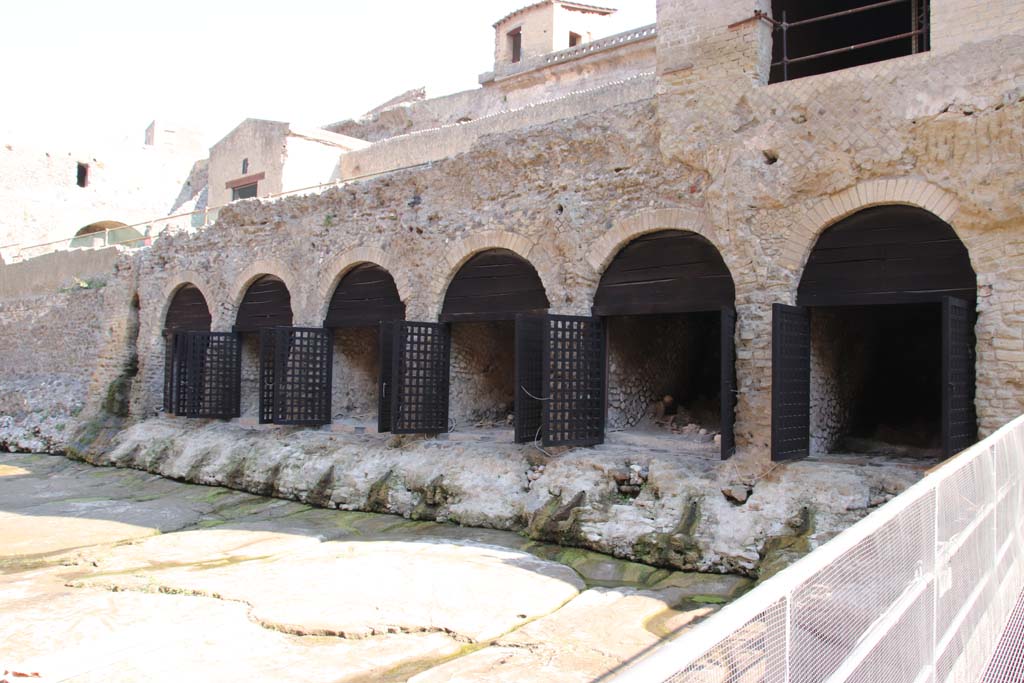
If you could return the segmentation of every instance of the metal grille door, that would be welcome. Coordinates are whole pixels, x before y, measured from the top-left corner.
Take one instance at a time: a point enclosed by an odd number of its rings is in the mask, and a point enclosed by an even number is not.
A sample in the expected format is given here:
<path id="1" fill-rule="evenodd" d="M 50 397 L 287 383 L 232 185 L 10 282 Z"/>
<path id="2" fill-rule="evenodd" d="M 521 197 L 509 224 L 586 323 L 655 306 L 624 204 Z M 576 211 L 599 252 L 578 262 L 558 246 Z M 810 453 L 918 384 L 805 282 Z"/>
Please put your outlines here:
<path id="1" fill-rule="evenodd" d="M 331 387 L 333 356 L 333 339 L 331 331 L 321 328 L 276 327 L 274 331 L 274 361 L 273 422 L 277 424 L 296 425 L 318 425 L 329 424 L 331 420 Z"/>
<path id="2" fill-rule="evenodd" d="M 379 328 L 379 372 L 378 395 L 378 433 L 385 433 L 390 432 L 392 428 L 391 403 L 392 388 L 393 384 L 392 371 L 394 348 L 395 322 L 390 321 L 382 321 Z"/>
<path id="3" fill-rule="evenodd" d="M 396 321 L 395 325 L 392 370 L 393 383 L 391 401 L 392 432 L 396 434 L 434 434 L 448 431 L 449 376 L 450 366 L 450 338 L 447 325 L 440 323 L 427 323 Z"/>
<path id="4" fill-rule="evenodd" d="M 543 410 L 543 442 L 545 446 L 588 446 L 603 443 L 605 420 L 605 340 L 603 326 L 599 318 L 549 315 L 546 321 L 543 364 L 543 385 L 547 390 Z"/>
<path id="5" fill-rule="evenodd" d="M 187 380 L 188 348 L 189 332 L 178 332 L 170 336 L 166 341 L 164 391 L 164 408 L 166 412 L 180 416 L 187 416 L 187 393 L 188 389 Z"/>
<path id="6" fill-rule="evenodd" d="M 542 422 L 544 389 L 543 376 L 543 345 L 546 316 L 520 314 L 515 319 L 515 371 L 516 383 L 515 406 L 515 443 L 529 443 L 537 440 L 541 430 Z"/>
<path id="7" fill-rule="evenodd" d="M 969 302 L 953 297 L 946 297 L 943 301 L 942 328 L 943 374 L 943 401 L 942 430 L 945 455 L 949 457 L 975 443 L 977 436 L 977 423 L 974 403 L 975 383 L 975 363 L 974 312 Z"/>
<path id="8" fill-rule="evenodd" d="M 721 309 L 720 342 L 720 357 L 721 363 L 720 374 L 721 426 L 720 430 L 721 438 L 721 456 L 723 460 L 730 458 L 735 452 L 735 411 L 737 400 L 737 386 L 735 366 L 735 342 L 736 312 L 732 307 Z"/>
<path id="9" fill-rule="evenodd" d="M 241 354 L 241 342 L 238 334 L 232 333 L 189 332 L 191 342 L 190 358 L 195 358 L 196 365 L 189 365 L 189 384 L 197 389 L 189 392 L 193 397 L 195 417 L 227 419 L 240 416 Z"/>
<path id="10" fill-rule="evenodd" d="M 264 328 L 259 330 L 260 336 L 259 392 L 259 424 L 268 424 L 273 422 L 274 414 L 275 370 L 275 345 L 276 337 L 274 328 Z"/>
<path id="11" fill-rule="evenodd" d="M 772 459 L 777 461 L 805 457 L 810 453 L 810 318 L 809 309 L 776 304 L 773 306 L 772 367 Z"/>

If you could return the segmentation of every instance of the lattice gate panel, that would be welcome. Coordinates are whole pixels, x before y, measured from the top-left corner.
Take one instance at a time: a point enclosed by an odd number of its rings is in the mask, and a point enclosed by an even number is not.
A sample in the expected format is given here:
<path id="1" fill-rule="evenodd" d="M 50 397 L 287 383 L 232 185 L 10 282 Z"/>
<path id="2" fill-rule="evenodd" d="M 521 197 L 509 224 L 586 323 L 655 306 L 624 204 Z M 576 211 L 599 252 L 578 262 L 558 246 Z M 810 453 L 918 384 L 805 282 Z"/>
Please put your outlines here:
<path id="1" fill-rule="evenodd" d="M 260 340 L 259 387 L 259 423 L 264 424 L 273 423 L 274 419 L 275 363 L 275 343 L 276 339 L 275 328 L 264 328 L 259 330 Z"/>
<path id="2" fill-rule="evenodd" d="M 772 459 L 776 461 L 806 457 L 810 449 L 810 313 L 806 308 L 774 304 L 773 308 L 772 361 Z"/>
<path id="3" fill-rule="evenodd" d="M 603 443 L 605 422 L 605 337 L 600 318 L 548 315 L 546 324 L 543 364 L 543 386 L 546 390 L 543 412 L 543 443 L 547 446 L 587 446 Z"/>
<path id="4" fill-rule="evenodd" d="M 227 419 L 240 416 L 241 372 L 241 341 L 238 333 L 191 333 L 193 350 L 202 349 L 198 356 L 198 376 L 195 381 L 195 417 Z"/>
<path id="5" fill-rule="evenodd" d="M 450 350 L 450 338 L 447 325 L 440 323 L 427 323 L 396 321 L 394 333 L 394 355 L 392 365 L 393 390 L 391 400 L 392 432 L 398 434 L 424 433 L 428 434 L 448 432 Z"/>
<path id="6" fill-rule="evenodd" d="M 379 366 L 378 397 L 378 433 L 385 433 L 390 432 L 392 428 L 391 401 L 393 382 L 392 374 L 394 357 L 394 342 L 396 330 L 396 324 L 392 321 L 382 321 L 379 328 Z"/>
<path id="7" fill-rule="evenodd" d="M 172 414 L 176 414 L 176 399 L 175 382 L 176 376 L 174 372 L 175 354 L 175 346 L 177 342 L 177 334 L 164 334 L 165 351 L 164 379 L 163 392 L 163 400 L 162 405 L 165 412 Z"/>
<path id="8" fill-rule="evenodd" d="M 189 332 L 178 332 L 170 336 L 167 340 L 165 370 L 164 405 L 167 412 L 180 416 L 187 416 L 188 392 L 188 364 Z"/>
<path id="9" fill-rule="evenodd" d="M 331 420 L 331 390 L 333 347 L 333 339 L 331 331 L 321 328 L 275 327 L 274 400 L 273 420 L 276 424 L 297 425 L 318 425 L 329 424 Z"/>
<path id="10" fill-rule="evenodd" d="M 943 372 L 943 403 L 942 430 L 945 455 L 949 457 L 961 451 L 974 443 L 977 437 L 977 423 L 974 402 L 975 385 L 974 312 L 970 303 L 959 298 L 947 297 L 943 300 L 942 326 Z"/>
<path id="11" fill-rule="evenodd" d="M 735 410 L 737 402 L 737 387 L 735 363 L 735 342 L 736 312 L 732 307 L 721 309 L 720 324 L 720 362 L 721 458 L 725 460 L 733 456 L 736 448 L 735 439 Z"/>
<path id="12" fill-rule="evenodd" d="M 544 390 L 543 375 L 543 344 L 546 316 L 520 314 L 516 317 L 515 328 L 515 371 L 516 383 L 515 406 L 515 443 L 528 443 L 538 440 L 542 428 Z"/>

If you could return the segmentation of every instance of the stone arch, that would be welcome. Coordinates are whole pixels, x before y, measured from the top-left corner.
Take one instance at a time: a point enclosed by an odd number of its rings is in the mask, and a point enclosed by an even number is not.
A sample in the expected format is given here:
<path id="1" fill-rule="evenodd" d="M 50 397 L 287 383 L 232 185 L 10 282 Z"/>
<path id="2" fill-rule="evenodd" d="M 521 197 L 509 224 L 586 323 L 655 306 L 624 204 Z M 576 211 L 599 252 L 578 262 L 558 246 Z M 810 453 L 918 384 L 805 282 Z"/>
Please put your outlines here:
<path id="1" fill-rule="evenodd" d="M 429 309 L 435 317 L 439 317 L 443 306 L 445 293 L 450 283 L 465 263 L 478 253 L 492 249 L 505 249 L 511 251 L 531 264 L 537 273 L 550 301 L 555 302 L 551 292 L 560 291 L 558 271 L 550 260 L 542 257 L 536 243 L 527 238 L 512 232 L 502 231 L 489 231 L 471 235 L 452 245 L 446 253 L 446 267 L 439 270 L 432 281 L 430 288 Z"/>
<path id="2" fill-rule="evenodd" d="M 394 280 L 402 302 L 407 304 L 413 295 L 414 289 L 407 272 L 402 269 L 398 260 L 380 248 L 369 246 L 361 246 L 346 251 L 332 258 L 322 270 L 315 293 L 316 300 L 310 303 L 308 310 L 313 311 L 315 320 L 324 321 L 334 292 L 341 280 L 355 267 L 367 263 L 379 266 L 388 272 Z"/>
<path id="3" fill-rule="evenodd" d="M 963 236 L 953 221 L 959 208 L 959 201 L 954 195 L 924 180 L 912 178 L 900 178 L 865 181 L 827 197 L 820 199 L 794 221 L 791 236 L 783 248 L 779 259 L 780 265 L 794 272 L 801 272 L 822 233 L 834 224 L 864 209 L 885 205 L 906 205 L 926 210 L 950 225 L 963 241 Z"/>
<path id="4" fill-rule="evenodd" d="M 182 271 L 172 275 L 167 281 L 161 292 L 158 304 L 155 308 L 158 314 L 154 321 L 158 329 L 162 329 L 163 322 L 166 318 L 169 308 L 177 291 L 183 287 L 189 285 L 195 286 L 201 293 L 206 300 L 210 313 L 215 316 L 215 311 L 217 307 L 217 300 L 214 295 L 216 291 L 202 275 L 194 271 Z"/>
<path id="5" fill-rule="evenodd" d="M 590 247 L 587 254 L 587 261 L 599 277 L 622 248 L 637 238 L 647 234 L 663 230 L 680 230 L 693 232 L 705 238 L 716 247 L 730 269 L 734 271 L 724 244 L 705 211 L 688 208 L 674 208 L 670 209 L 649 209 L 619 221 Z"/>
<path id="6" fill-rule="evenodd" d="M 303 324 L 306 318 L 304 310 L 294 310 L 296 303 L 301 303 L 299 281 L 293 270 L 289 266 L 277 259 L 260 259 L 249 265 L 234 278 L 233 284 L 228 291 L 230 298 L 225 304 L 230 307 L 229 314 L 234 315 L 237 311 L 250 285 L 264 275 L 272 275 L 281 279 L 287 288 L 292 299 L 295 324 Z"/>

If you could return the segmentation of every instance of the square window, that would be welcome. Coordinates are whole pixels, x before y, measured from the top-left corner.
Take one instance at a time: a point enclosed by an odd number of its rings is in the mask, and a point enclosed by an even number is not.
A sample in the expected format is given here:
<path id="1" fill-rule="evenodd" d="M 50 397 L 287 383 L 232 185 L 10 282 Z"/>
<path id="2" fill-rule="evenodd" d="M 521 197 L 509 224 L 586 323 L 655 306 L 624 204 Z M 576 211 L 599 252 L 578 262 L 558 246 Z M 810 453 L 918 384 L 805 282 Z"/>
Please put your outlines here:
<path id="1" fill-rule="evenodd" d="M 249 198 L 253 198 L 257 196 L 258 183 L 253 183 L 251 184 L 232 188 L 232 201 Z"/>

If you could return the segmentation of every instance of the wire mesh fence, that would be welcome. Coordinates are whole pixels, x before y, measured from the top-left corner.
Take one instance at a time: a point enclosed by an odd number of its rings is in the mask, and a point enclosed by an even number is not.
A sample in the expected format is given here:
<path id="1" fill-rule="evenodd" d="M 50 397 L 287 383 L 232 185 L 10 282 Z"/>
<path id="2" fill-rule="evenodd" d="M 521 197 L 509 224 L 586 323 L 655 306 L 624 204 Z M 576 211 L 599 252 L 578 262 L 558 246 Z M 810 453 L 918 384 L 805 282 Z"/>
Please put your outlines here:
<path id="1" fill-rule="evenodd" d="M 1024 584 L 1024 415 L 940 467 L 886 505 L 679 638 L 665 644 L 615 677 L 615 683 L 709 683 L 916 682 L 978 681 L 989 666 Z"/>

